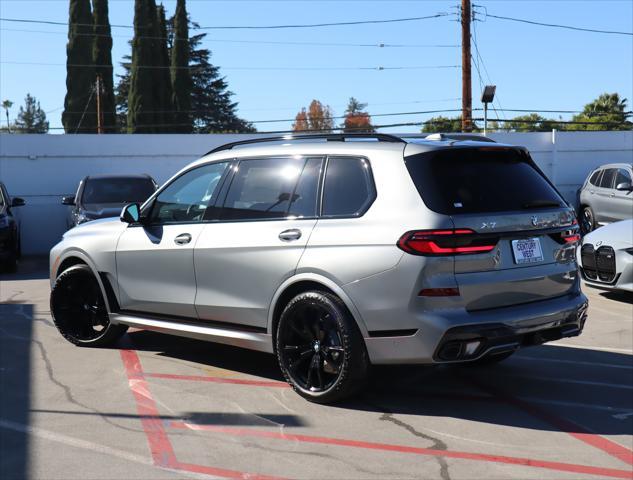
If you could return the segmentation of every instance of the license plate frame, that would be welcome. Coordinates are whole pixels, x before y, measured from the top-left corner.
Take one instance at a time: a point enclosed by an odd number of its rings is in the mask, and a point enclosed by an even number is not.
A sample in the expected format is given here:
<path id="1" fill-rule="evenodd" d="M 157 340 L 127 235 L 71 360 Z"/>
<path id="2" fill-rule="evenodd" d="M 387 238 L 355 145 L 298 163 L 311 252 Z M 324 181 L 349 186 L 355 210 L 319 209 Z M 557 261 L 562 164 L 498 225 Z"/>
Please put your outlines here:
<path id="1" fill-rule="evenodd" d="M 521 265 L 534 264 L 544 261 L 543 251 L 540 242 L 540 238 L 535 237 L 512 240 L 512 247 L 515 264 Z"/>

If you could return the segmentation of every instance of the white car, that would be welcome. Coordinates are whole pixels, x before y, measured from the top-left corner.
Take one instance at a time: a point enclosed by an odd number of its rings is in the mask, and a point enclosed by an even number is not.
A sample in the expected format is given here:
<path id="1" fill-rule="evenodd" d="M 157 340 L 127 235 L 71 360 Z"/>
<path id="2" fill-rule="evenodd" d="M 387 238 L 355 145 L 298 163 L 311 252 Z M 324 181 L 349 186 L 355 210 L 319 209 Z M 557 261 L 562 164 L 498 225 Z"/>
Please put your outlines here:
<path id="1" fill-rule="evenodd" d="M 586 235 L 583 239 L 582 245 L 578 247 L 578 254 L 580 269 L 583 278 L 588 285 L 606 289 L 633 291 L 633 218 L 610 224 Z"/>

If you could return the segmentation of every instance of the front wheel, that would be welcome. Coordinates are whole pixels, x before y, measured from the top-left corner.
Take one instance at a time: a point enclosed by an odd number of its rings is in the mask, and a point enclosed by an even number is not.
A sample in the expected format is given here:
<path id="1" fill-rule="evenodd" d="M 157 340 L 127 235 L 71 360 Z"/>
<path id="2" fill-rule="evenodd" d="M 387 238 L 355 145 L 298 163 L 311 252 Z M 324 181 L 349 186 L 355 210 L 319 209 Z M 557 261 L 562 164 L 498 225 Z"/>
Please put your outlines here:
<path id="1" fill-rule="evenodd" d="M 580 225 L 581 231 L 583 235 L 589 233 L 595 229 L 595 220 L 594 215 L 592 209 L 588 206 L 584 206 L 581 213 Z"/>
<path id="2" fill-rule="evenodd" d="M 59 331 L 66 340 L 78 346 L 91 346 L 95 347 L 111 345 L 126 332 L 128 326 L 114 325 L 110 323 L 104 299 L 99 285 L 90 268 L 84 264 L 72 266 L 58 276 L 51 292 L 50 305 L 54 322 Z"/>
<path id="3" fill-rule="evenodd" d="M 301 293 L 291 300 L 282 312 L 276 333 L 276 351 L 281 370 L 288 382 L 298 394 L 311 401 L 319 403 L 331 403 L 350 396 L 363 387 L 367 379 L 369 366 L 368 357 L 362 336 L 355 322 L 340 299 L 329 293 L 317 291 Z"/>

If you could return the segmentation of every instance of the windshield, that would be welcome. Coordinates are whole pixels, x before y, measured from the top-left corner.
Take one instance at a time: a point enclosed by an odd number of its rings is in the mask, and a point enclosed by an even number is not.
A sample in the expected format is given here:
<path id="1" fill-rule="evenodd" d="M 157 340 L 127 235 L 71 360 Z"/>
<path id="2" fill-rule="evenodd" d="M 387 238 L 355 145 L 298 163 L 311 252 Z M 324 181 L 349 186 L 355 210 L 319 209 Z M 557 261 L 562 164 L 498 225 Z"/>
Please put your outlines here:
<path id="1" fill-rule="evenodd" d="M 84 188 L 82 199 L 82 204 L 114 203 L 141 203 L 154 193 L 155 187 L 152 181 L 148 178 L 105 178 L 103 179 L 88 179 Z"/>
<path id="2" fill-rule="evenodd" d="M 424 202 L 430 209 L 443 214 L 478 213 L 544 208 L 552 208 L 564 206 L 564 201 L 554 188 L 532 164 L 527 153 L 520 150 L 504 148 L 486 147 L 482 148 L 457 148 L 433 151 L 406 157 L 406 166 Z"/>

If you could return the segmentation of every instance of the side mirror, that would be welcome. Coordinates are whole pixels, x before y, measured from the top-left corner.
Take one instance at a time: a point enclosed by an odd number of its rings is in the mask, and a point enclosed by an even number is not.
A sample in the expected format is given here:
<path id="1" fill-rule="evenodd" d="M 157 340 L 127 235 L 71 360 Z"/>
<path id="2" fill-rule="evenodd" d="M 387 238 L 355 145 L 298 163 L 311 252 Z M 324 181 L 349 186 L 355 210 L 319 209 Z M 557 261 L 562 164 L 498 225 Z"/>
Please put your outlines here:
<path id="1" fill-rule="evenodd" d="M 11 206 L 13 207 L 17 207 L 24 206 L 26 202 L 25 201 L 25 200 L 19 197 L 14 197 L 12 200 Z"/>
<path id="2" fill-rule="evenodd" d="M 129 224 L 138 223 L 140 218 L 140 209 L 138 203 L 133 203 L 125 206 L 122 210 L 120 216 L 121 221 Z"/>
<path id="3" fill-rule="evenodd" d="M 69 196 L 66 196 L 62 197 L 62 204 L 65 205 L 74 206 L 75 204 L 75 196 L 73 195 Z"/>
<path id="4" fill-rule="evenodd" d="M 616 190 L 621 191 L 629 191 L 633 190 L 633 186 L 631 182 L 622 182 L 624 183 L 620 183 L 616 186 Z"/>

